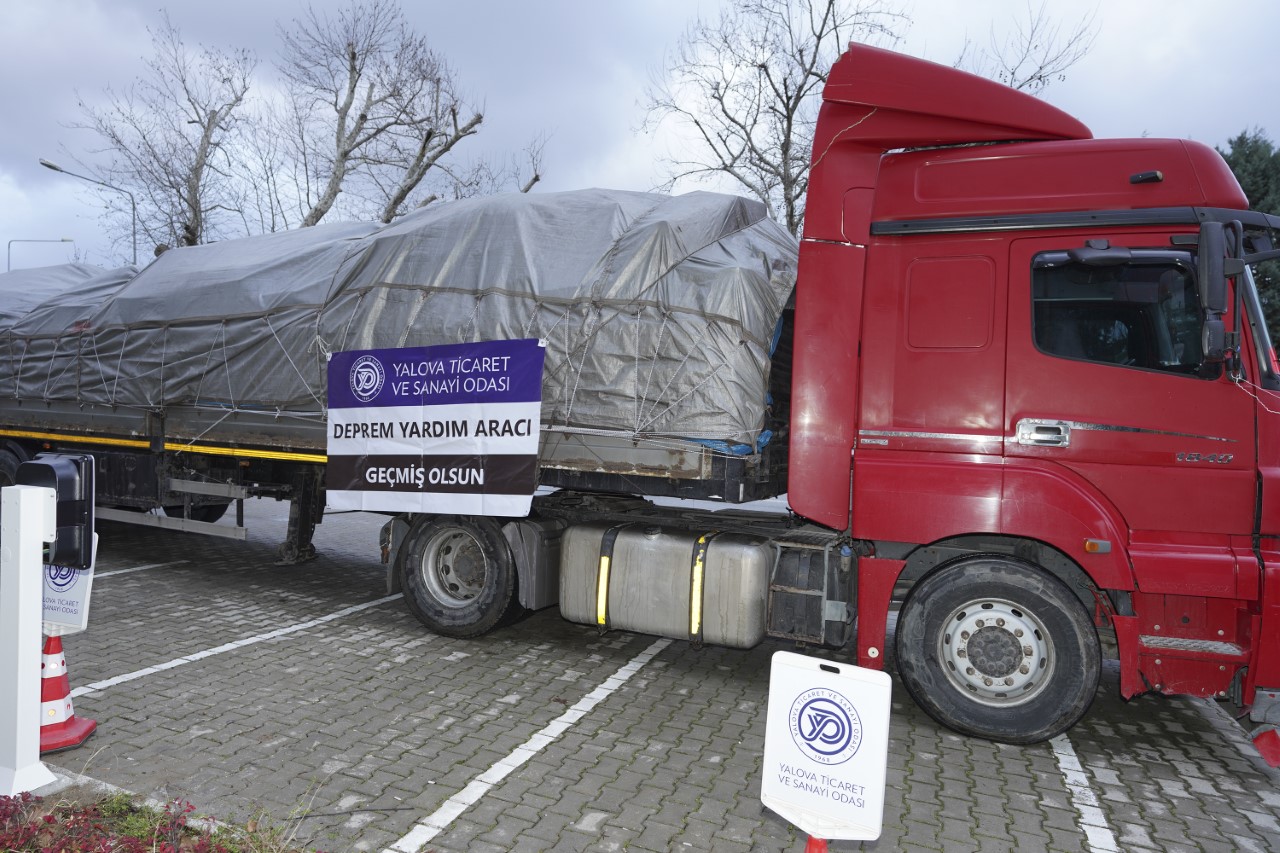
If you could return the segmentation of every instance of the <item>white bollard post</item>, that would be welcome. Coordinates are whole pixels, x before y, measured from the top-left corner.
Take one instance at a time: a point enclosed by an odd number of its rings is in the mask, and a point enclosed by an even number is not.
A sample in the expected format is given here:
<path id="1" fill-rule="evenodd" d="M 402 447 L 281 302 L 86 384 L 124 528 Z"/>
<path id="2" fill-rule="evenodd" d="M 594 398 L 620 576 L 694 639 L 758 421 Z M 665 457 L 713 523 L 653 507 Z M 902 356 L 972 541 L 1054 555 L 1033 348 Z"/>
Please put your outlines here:
<path id="1" fill-rule="evenodd" d="M 43 587 L 42 543 L 53 541 L 56 535 L 56 494 L 53 489 L 33 486 L 13 486 L 0 489 L 0 795 L 11 796 L 34 790 L 57 779 L 40 760 L 40 652 L 42 635 Z"/>

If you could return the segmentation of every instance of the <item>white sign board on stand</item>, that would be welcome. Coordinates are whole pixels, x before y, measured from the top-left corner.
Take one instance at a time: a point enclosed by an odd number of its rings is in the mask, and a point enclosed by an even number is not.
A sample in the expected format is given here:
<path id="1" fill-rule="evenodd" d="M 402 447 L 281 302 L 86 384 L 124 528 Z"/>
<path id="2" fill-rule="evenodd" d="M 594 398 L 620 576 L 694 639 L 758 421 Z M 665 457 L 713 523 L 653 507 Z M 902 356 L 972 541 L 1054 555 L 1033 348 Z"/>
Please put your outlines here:
<path id="1" fill-rule="evenodd" d="M 882 827 L 890 713 L 891 679 L 886 673 L 787 652 L 776 652 L 772 659 L 761 793 L 762 803 L 813 837 L 828 840 L 871 840 L 879 837 Z"/>
<path id="2" fill-rule="evenodd" d="M 98 538 L 94 532 L 92 543 L 92 555 L 90 567 L 85 569 L 47 564 L 43 565 L 43 631 L 46 636 L 67 635 L 87 629 L 87 624 Z"/>
<path id="3" fill-rule="evenodd" d="M 42 543 L 52 542 L 56 536 L 56 493 L 50 488 L 19 485 L 0 489 L 0 617 L 0 796 L 11 796 L 34 790 L 55 780 L 55 775 L 39 760 L 41 691 L 40 658 L 40 572 Z"/>

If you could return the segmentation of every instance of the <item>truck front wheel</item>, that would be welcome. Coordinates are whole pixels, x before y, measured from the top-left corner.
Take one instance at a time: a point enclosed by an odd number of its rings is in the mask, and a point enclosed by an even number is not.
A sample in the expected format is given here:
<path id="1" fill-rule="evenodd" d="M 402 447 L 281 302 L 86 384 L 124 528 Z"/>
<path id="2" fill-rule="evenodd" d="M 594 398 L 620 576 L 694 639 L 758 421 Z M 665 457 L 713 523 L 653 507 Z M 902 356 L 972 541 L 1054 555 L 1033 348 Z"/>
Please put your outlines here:
<path id="1" fill-rule="evenodd" d="M 414 522 L 401 549 L 404 590 L 409 608 L 429 630 L 442 635 L 460 638 L 477 637 L 499 626 L 516 606 L 516 569 L 499 524 L 488 518 L 422 516 Z"/>
<path id="2" fill-rule="evenodd" d="M 1096 693 L 1100 671 L 1100 652 L 1097 634 L 1086 608 L 1062 581 L 1035 565 L 1000 556 L 973 556 L 939 567 L 916 584 L 900 611 L 896 635 L 899 674 L 912 697 L 935 720 L 960 732 L 1007 743 L 1024 744 L 1040 742 L 1066 731 L 1086 713 Z"/>

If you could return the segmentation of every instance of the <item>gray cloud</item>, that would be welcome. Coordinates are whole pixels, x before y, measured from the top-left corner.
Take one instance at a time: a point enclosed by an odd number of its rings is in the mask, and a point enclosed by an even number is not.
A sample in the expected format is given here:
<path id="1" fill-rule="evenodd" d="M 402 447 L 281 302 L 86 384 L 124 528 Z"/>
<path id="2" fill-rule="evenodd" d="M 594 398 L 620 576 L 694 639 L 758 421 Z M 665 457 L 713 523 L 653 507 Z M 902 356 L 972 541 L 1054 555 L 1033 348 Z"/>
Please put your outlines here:
<path id="1" fill-rule="evenodd" d="M 541 192 L 596 185 L 647 190 L 660 181 L 660 144 L 639 130 L 644 85 L 697 11 L 714 15 L 718 0 L 647 0 L 640 2 L 490 0 L 468 3 L 404 2 L 405 13 L 456 69 L 467 92 L 484 106 L 486 121 L 474 153 L 516 152 L 537 133 L 549 135 Z M 8 0 L 0 34 L 0 240 L 72 237 L 85 260 L 109 265 L 129 258 L 129 245 L 111 244 L 101 235 L 102 200 L 92 186 L 41 168 L 36 159 L 46 157 L 74 169 L 72 157 L 93 164 L 93 137 L 71 127 L 80 117 L 76 96 L 98 99 L 107 85 L 123 91 L 133 82 L 150 47 L 146 28 L 160 21 L 155 0 Z M 1266 0 L 1243 0 L 1219 11 L 1196 0 L 1108 0 L 1098 8 L 1099 36 L 1092 53 L 1044 96 L 1081 119 L 1100 136 L 1163 135 L 1194 138 L 1218 146 L 1246 127 L 1260 126 L 1280 135 L 1265 68 L 1280 6 Z M 265 76 L 276 57 L 276 22 L 297 17 L 303 6 L 292 0 L 219 0 L 211 3 L 172 4 L 168 11 L 189 44 L 255 50 Z M 918 0 L 907 4 L 914 21 L 901 48 L 949 64 L 958 54 L 966 35 L 980 44 L 1021 5 L 1001 0 Z M 16 244 L 14 267 L 65 261 L 68 247 L 58 244 Z M 1071 0 L 1049 0 L 1052 14 L 1072 16 L 1088 6 Z M 336 0 L 315 0 L 315 8 L 337 8 Z"/>

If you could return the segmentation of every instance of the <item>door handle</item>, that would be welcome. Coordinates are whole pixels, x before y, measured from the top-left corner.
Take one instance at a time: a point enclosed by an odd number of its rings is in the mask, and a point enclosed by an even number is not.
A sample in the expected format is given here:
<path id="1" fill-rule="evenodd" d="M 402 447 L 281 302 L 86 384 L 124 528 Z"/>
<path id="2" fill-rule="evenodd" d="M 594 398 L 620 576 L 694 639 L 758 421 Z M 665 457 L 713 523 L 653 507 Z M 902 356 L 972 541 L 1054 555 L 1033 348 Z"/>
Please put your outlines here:
<path id="1" fill-rule="evenodd" d="M 1016 426 L 1016 443 L 1025 446 L 1060 447 L 1069 447 L 1071 427 L 1068 421 L 1029 418 L 1020 420 Z"/>

